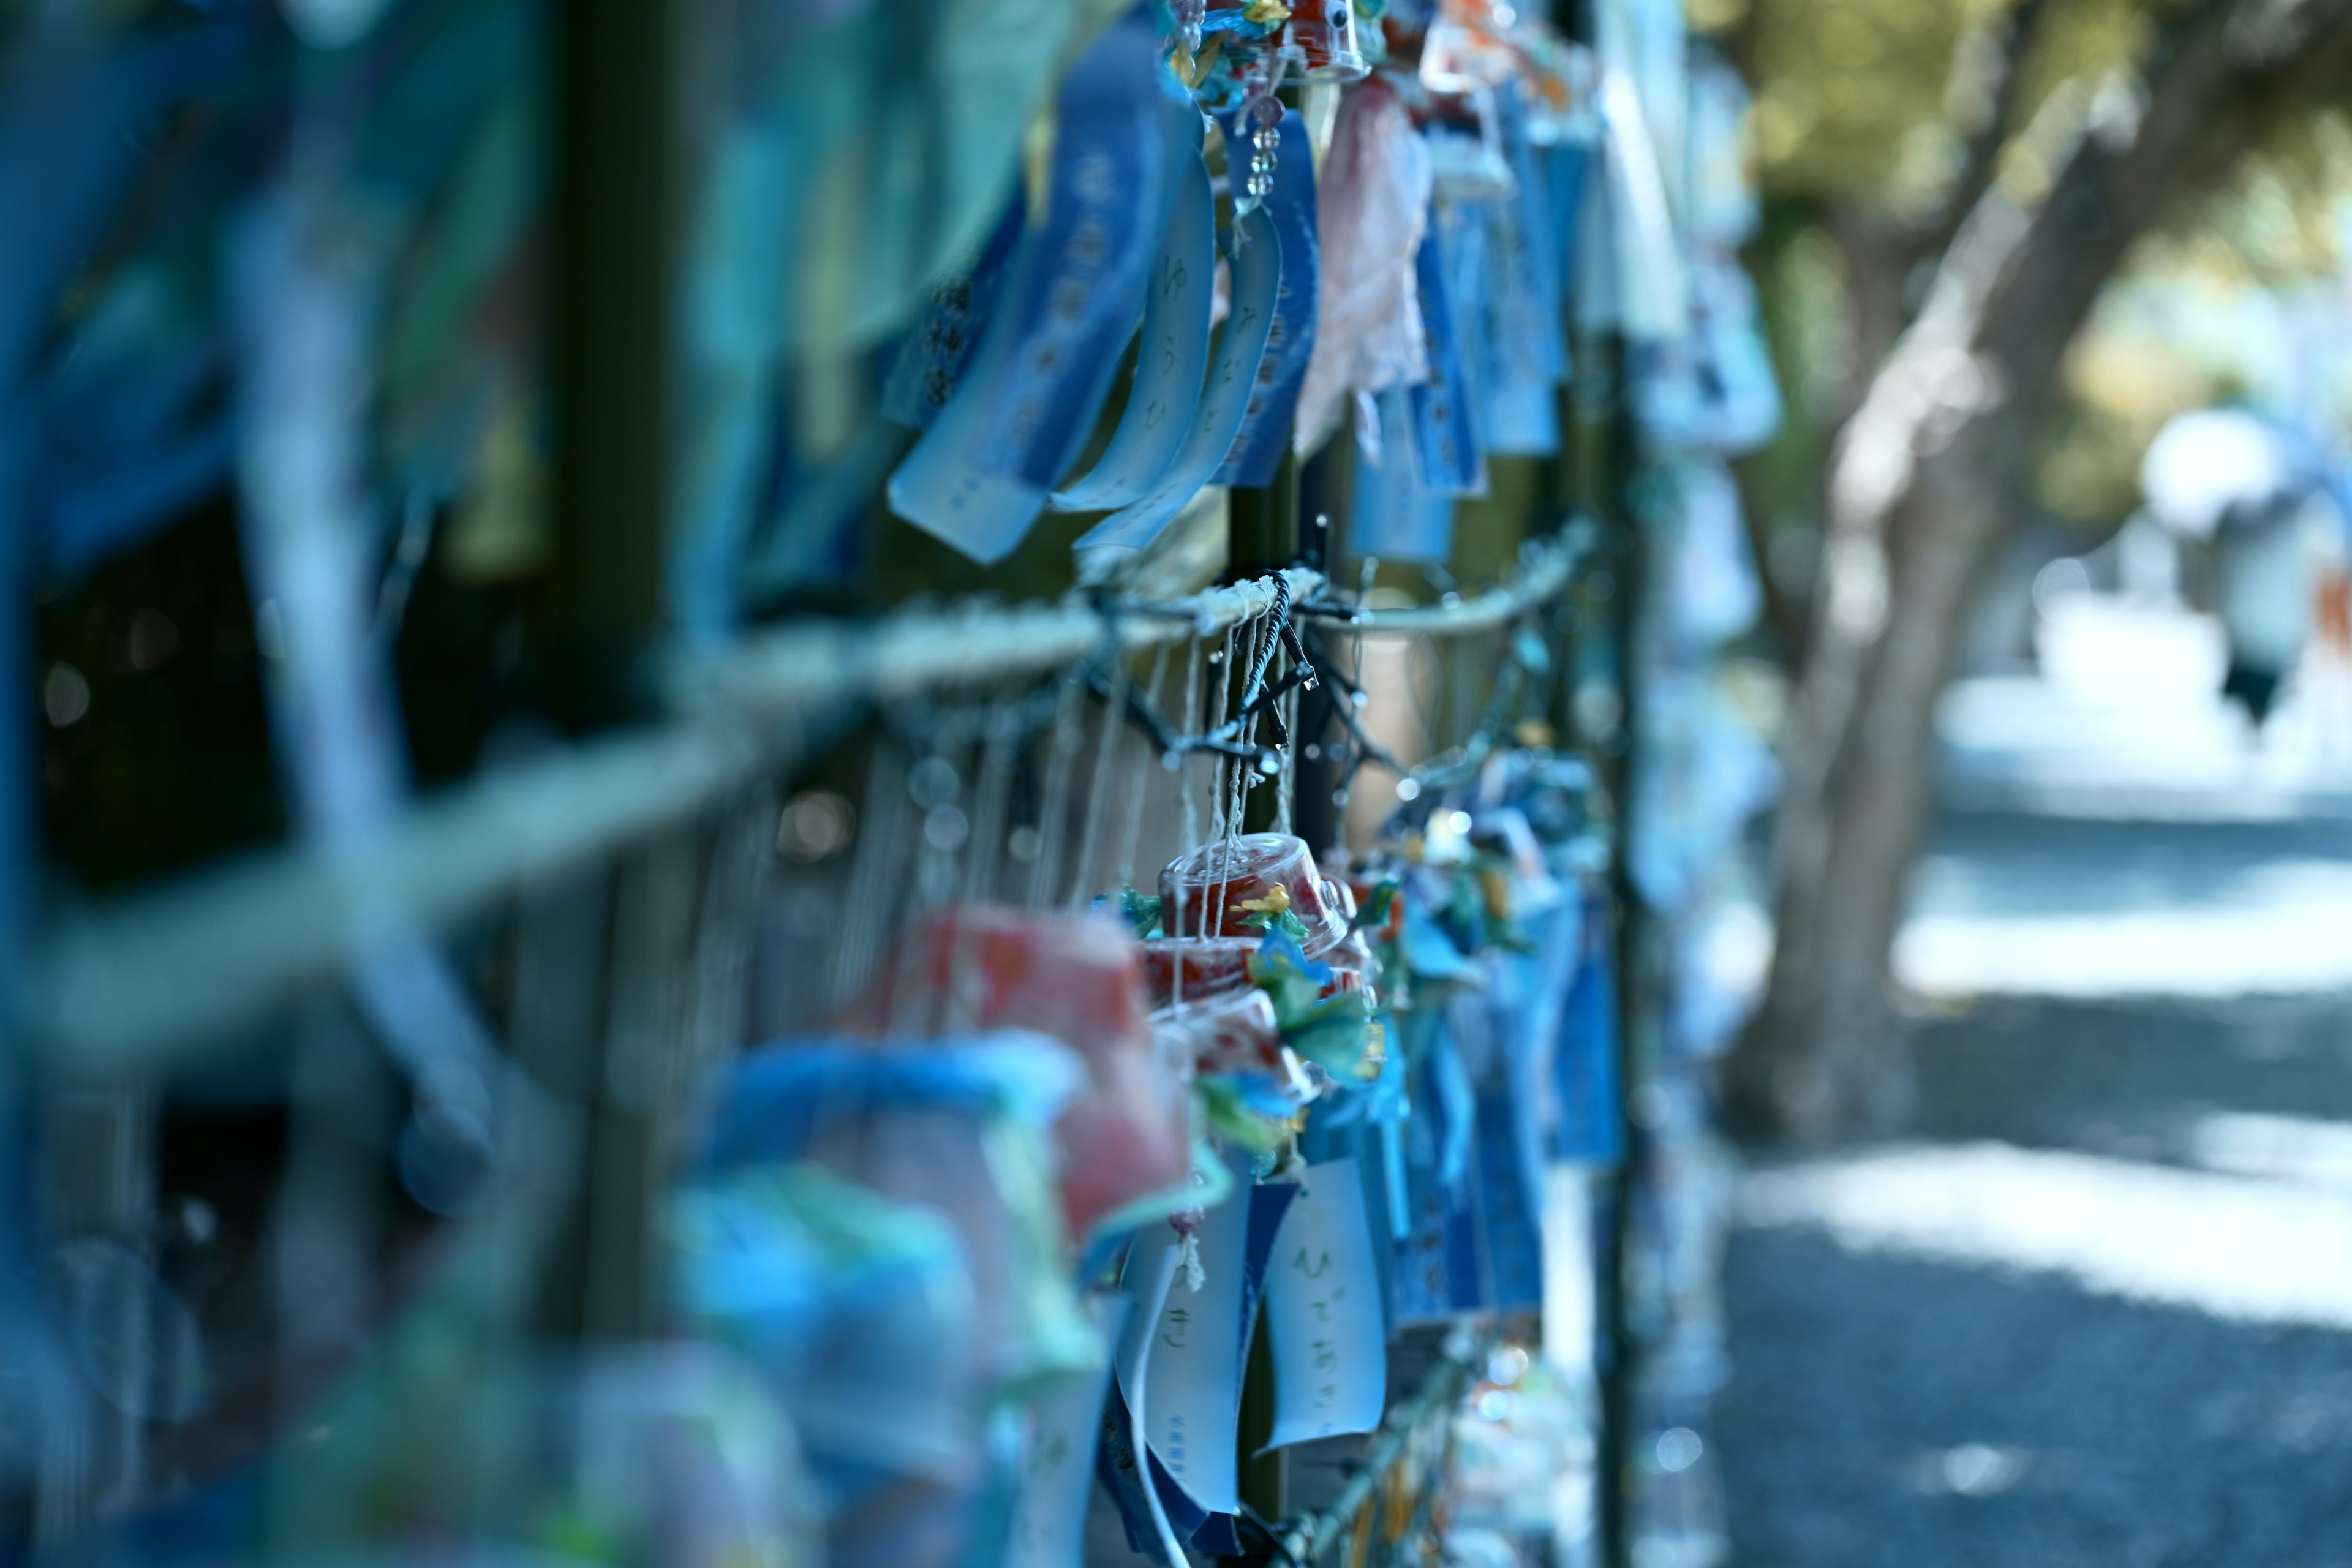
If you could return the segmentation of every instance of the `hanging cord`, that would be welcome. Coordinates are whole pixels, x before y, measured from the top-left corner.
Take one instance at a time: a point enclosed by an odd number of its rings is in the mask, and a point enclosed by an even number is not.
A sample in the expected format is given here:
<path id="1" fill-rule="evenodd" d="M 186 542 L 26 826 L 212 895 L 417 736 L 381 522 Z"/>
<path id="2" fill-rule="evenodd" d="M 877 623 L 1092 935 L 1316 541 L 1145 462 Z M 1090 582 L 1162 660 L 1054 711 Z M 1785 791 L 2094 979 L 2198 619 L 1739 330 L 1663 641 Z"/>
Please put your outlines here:
<path id="1" fill-rule="evenodd" d="M 1322 668 L 1342 698 L 1330 705 L 1349 736 L 1337 794 L 1349 793 L 1359 772 L 1367 762 L 1380 766 L 1401 782 L 1400 796 L 1409 801 L 1426 790 L 1445 788 L 1474 775 L 1503 738 L 1515 731 L 1527 706 L 1526 699 L 1539 690 L 1521 656 L 1518 637 L 1507 635 L 1489 697 L 1470 733 L 1457 748 L 1418 766 L 1407 766 L 1364 731 L 1358 709 L 1361 689 L 1355 679 L 1327 660 Z M 1319 649 L 1319 633 L 1311 628 L 1306 633 L 1310 648 Z"/>
<path id="2" fill-rule="evenodd" d="M 1244 812 L 1246 796 L 1260 772 L 1260 757 L 1254 744 L 1255 715 L 1249 705 L 1249 694 L 1255 689 L 1255 675 L 1245 687 L 1225 728 L 1236 728 L 1235 738 L 1244 753 L 1233 758 L 1228 766 L 1224 838 L 1229 842 L 1238 837 Z M 1244 665 L 1255 672 L 1261 668 L 1263 647 L 1266 641 L 1261 624 L 1253 621 L 1242 635 L 1249 645 Z"/>
<path id="3" fill-rule="evenodd" d="M 1129 779 L 1129 791 L 1118 868 L 1118 879 L 1122 887 L 1132 886 L 1150 775 L 1149 769 L 1139 763 Z M 1146 700 L 1154 710 L 1160 706 L 1170 658 L 1170 645 L 1163 643 L 1156 649 Z M 1162 767 L 1181 767 L 1181 756 L 1163 750 L 1153 754 Z"/>
<path id="4" fill-rule="evenodd" d="M 1242 627 L 1227 627 L 1221 650 L 1212 655 L 1209 661 L 1217 668 L 1216 704 L 1220 722 L 1207 733 L 1213 738 L 1224 731 L 1232 698 L 1232 679 L 1236 645 Z M 1230 832 L 1228 805 L 1232 767 L 1239 753 L 1237 750 L 1221 751 L 1215 771 L 1212 799 L 1212 835 L 1222 841 Z"/>
<path id="5" fill-rule="evenodd" d="M 1283 750 L 1281 766 L 1276 777 L 1276 831 L 1287 835 L 1294 831 L 1293 810 L 1297 777 L 1298 747 L 1293 743 Z M 1302 688 L 1293 688 L 1286 698 L 1288 710 L 1284 725 L 1295 738 L 1297 732 Z M 1302 689 L 1312 689 L 1310 683 Z"/>
<path id="6" fill-rule="evenodd" d="M 1171 749 L 1164 754 L 1178 760 L 1183 847 L 1188 849 L 1199 840 L 1198 809 L 1189 763 L 1181 750 Z M 1200 710 L 1202 676 L 1205 655 L 1202 641 L 1196 637 L 1192 643 L 1187 663 L 1186 712 L 1196 715 Z M 1175 909 L 1162 911 L 1162 931 L 1172 936 L 1182 929 L 1184 890 L 1181 881 L 1175 889 Z M 1173 964 L 1171 1005 L 1182 1006 L 1182 964 Z"/>
<path id="7" fill-rule="evenodd" d="M 1100 722 L 1101 732 L 1088 782 L 1087 816 L 1082 835 L 1076 872 L 1066 901 L 1082 906 L 1099 890 L 1094 886 L 1101 853 L 1111 784 L 1125 729 L 1119 720 L 1132 684 L 1125 655 L 1119 652 L 1111 658 Z M 1115 609 L 1106 612 L 1107 640 L 1116 646 L 1118 634 Z"/>
<path id="8" fill-rule="evenodd" d="M 837 1009 L 847 1002 L 869 973 L 883 917 L 888 865 L 905 834 L 903 771 L 896 767 L 891 739 L 887 733 L 877 734 L 869 752 L 864 803 L 858 823 L 859 837 L 849 882 L 842 899 L 845 915 L 835 947 L 829 989 L 828 1009 Z"/>
<path id="9" fill-rule="evenodd" d="M 1002 873 L 1001 855 L 1010 810 L 1011 788 L 1022 732 L 1019 723 L 1020 705 L 999 699 L 985 710 L 979 749 L 978 776 L 973 786 L 970 844 L 964 859 L 963 899 L 967 906 L 991 902 L 997 897 Z M 951 1035 L 971 1028 L 982 1016 L 983 979 L 979 962 L 980 933 L 977 922 L 958 921 L 948 968 L 945 1026 Z"/>
<path id="10" fill-rule="evenodd" d="M 1063 846 L 1067 831 L 1074 759 L 1081 741 L 1077 721 L 1078 709 L 1087 682 L 1076 673 L 1060 683 L 1054 722 L 1048 736 L 1046 779 L 1036 827 L 1040 837 L 1025 905 L 1033 910 L 1049 907 L 1057 879 Z"/>
<path id="11" fill-rule="evenodd" d="M 982 720 L 982 759 L 973 794 L 972 847 L 966 859 L 963 897 L 967 902 L 991 902 L 1002 897 L 1003 850 L 1019 744 L 1023 737 L 1021 703 L 1001 695 L 988 706 Z"/>
<path id="12" fill-rule="evenodd" d="M 1219 754 L 1212 778 L 1210 842 L 1229 847 L 1234 834 L 1230 805 L 1232 772 L 1236 760 L 1232 754 Z M 1219 676 L 1215 687 L 1216 724 L 1213 730 L 1223 730 L 1232 700 L 1235 646 L 1241 627 L 1228 627 L 1221 652 L 1211 656 Z M 1202 935 L 1215 931 L 1224 905 L 1225 882 L 1221 877 L 1203 913 Z M 1177 935 L 1182 928 L 1171 928 L 1170 935 Z M 1229 864 L 1218 868 L 1229 873 Z"/>
<path id="13" fill-rule="evenodd" d="M 1246 662 L 1248 674 L 1238 702 L 1230 702 L 1219 722 L 1197 733 L 1186 732 L 1166 718 L 1155 700 L 1128 688 L 1124 704 L 1129 717 L 1144 728 L 1162 752 L 1208 752 L 1223 759 L 1250 762 L 1262 767 L 1279 761 L 1276 752 L 1290 743 L 1289 726 L 1283 718 L 1283 699 L 1299 688 L 1313 689 L 1319 676 L 1293 624 L 1291 597 L 1286 578 L 1268 577 L 1275 602 L 1271 610 L 1248 625 L 1256 636 L 1271 626 L 1273 635 L 1261 635 Z M 1262 715 L 1270 719 L 1271 746 L 1255 743 L 1244 736 L 1250 721 Z M 1288 672 L 1270 685 L 1265 678 L 1278 643 L 1290 658 Z M 1223 663 L 1230 687 L 1235 628 L 1228 627 L 1224 651 L 1211 660 Z M 1092 677 L 1095 689 L 1108 700 L 1112 691 L 1105 671 Z M 1218 799 L 1222 799 L 1225 769 L 1219 768 Z"/>
<path id="14" fill-rule="evenodd" d="M 933 1028 L 939 1021 L 923 1017 L 919 1009 L 924 989 L 921 982 L 927 964 L 925 934 L 929 910 L 950 904 L 964 879 L 963 857 L 971 837 L 964 773 L 951 758 L 965 748 L 968 724 L 938 727 L 929 753 L 908 771 L 906 792 L 918 813 L 911 892 L 900 928 L 895 968 L 887 1002 L 886 1036 L 895 1038 Z"/>

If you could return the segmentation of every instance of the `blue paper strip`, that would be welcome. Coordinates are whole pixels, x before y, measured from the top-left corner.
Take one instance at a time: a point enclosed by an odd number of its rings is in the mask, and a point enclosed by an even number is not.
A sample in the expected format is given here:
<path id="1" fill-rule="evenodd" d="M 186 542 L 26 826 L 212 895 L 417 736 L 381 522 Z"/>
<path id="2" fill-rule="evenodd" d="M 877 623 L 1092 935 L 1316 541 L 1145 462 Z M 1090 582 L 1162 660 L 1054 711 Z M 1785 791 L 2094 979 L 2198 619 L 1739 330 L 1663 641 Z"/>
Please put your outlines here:
<path id="1" fill-rule="evenodd" d="M 1267 1448 L 1334 1435 L 1374 1431 L 1383 1415 L 1387 1383 L 1384 1331 L 1372 1239 L 1356 1163 L 1345 1158 L 1307 1168 L 1280 1229 L 1267 1286 L 1266 1314 L 1275 1373 L 1275 1415 Z"/>
<path id="2" fill-rule="evenodd" d="M 1421 481 L 1427 490 L 1454 495 L 1482 495 L 1486 488 L 1483 453 L 1471 415 L 1472 403 L 1441 233 L 1441 216 L 1433 200 L 1424 237 L 1416 256 L 1416 279 L 1433 380 L 1408 389 Z M 1483 274 L 1483 268 L 1472 267 L 1463 276 L 1475 286 Z M 1467 308 L 1478 308 L 1474 297 Z"/>
<path id="3" fill-rule="evenodd" d="M 1506 1086 L 1502 1092 L 1487 1092 L 1479 1097 L 1476 1133 L 1478 1176 L 1474 1211 L 1478 1262 L 1475 1300 L 1456 1301 L 1457 1307 L 1507 1310 L 1538 1308 L 1541 1304 L 1540 1173 L 1524 1170 L 1516 1131 L 1514 1097 Z"/>
<path id="4" fill-rule="evenodd" d="M 1431 490 L 1421 481 L 1415 429 L 1411 402 L 1404 388 L 1388 388 L 1374 396 L 1381 451 L 1381 463 L 1359 462 L 1353 491 L 1348 545 L 1357 556 L 1440 563 L 1450 557 L 1454 500 L 1450 495 Z M 1444 945 L 1445 938 L 1424 921 L 1428 939 Z"/>
<path id="5" fill-rule="evenodd" d="M 1135 370 L 1118 426 L 1090 475 L 1064 486 L 1048 501 L 1058 510 L 1108 510 L 1130 503 L 1167 469 L 1182 443 L 1195 413 L 1210 339 L 1215 249 L 1214 201 L 1202 153 L 1206 122 L 1190 93 L 1164 63 L 1158 73 L 1163 131 L 1162 205 L 1156 254 L 1143 282 L 1143 321 L 1137 340 Z"/>
<path id="6" fill-rule="evenodd" d="M 1168 121 L 1161 89 L 1168 74 L 1159 54 L 1159 28 L 1151 8 L 1144 6 L 1112 28 L 1065 85 L 1056 116 L 1055 173 L 1037 264 L 1026 269 L 1014 293 L 1017 351 L 1010 356 L 988 414 L 981 455 L 986 467 L 1044 489 L 1058 480 L 1090 431 L 1134 322 L 1164 212 Z"/>
<path id="7" fill-rule="evenodd" d="M 1557 248 L 1556 262 L 1561 281 L 1563 319 L 1572 280 L 1581 258 L 1580 244 L 1587 181 L 1593 148 L 1589 139 L 1567 139 L 1548 149 L 1542 160 Z"/>
<path id="8" fill-rule="evenodd" d="M 1553 1152 L 1560 1160 L 1596 1164 L 1613 1164 L 1623 1157 L 1616 1037 L 1615 979 L 1610 947 L 1611 920 L 1604 895 L 1591 894 L 1577 976 L 1564 1013 L 1561 1035 L 1555 1056 L 1559 1117 Z"/>
<path id="9" fill-rule="evenodd" d="M 1290 444 L 1297 405 L 1312 350 L 1319 298 L 1319 246 L 1312 147 L 1303 119 L 1296 110 L 1286 111 L 1279 127 L 1273 189 L 1264 205 L 1275 228 L 1284 263 L 1265 353 L 1234 444 L 1212 483 L 1257 489 L 1271 483 L 1276 465 Z M 1228 132 L 1228 147 L 1243 146 L 1240 117 L 1235 115 Z"/>
<path id="10" fill-rule="evenodd" d="M 987 331 L 977 364 L 889 481 L 888 500 L 896 513 L 982 563 L 1002 560 L 1025 537 L 1095 419 L 1118 363 L 1154 247 L 1165 164 L 1157 26 L 1149 8 L 1139 8 L 1102 35 L 1065 82 L 1057 104 L 1055 148 L 1045 225 L 1024 242 L 1003 305 Z"/>
<path id="11" fill-rule="evenodd" d="M 919 430 L 928 430 L 952 397 L 975 358 L 988 325 L 992 319 L 1025 227 L 1025 205 L 1018 191 L 992 234 L 971 261 L 937 289 L 922 321 L 901 342 L 879 402 L 879 410 L 889 421 Z"/>
<path id="12" fill-rule="evenodd" d="M 1415 1115 L 1402 1127 L 1408 1221 L 1404 1233 L 1396 1239 L 1391 1285 L 1395 1320 L 1404 1325 L 1446 1320 L 1454 1310 L 1453 1241 L 1456 1232 L 1455 1211 L 1466 1200 L 1463 1184 L 1446 1179 L 1444 1168 L 1447 1136 L 1447 1098 L 1437 1093 L 1436 1050 L 1420 1068 Z"/>
<path id="13" fill-rule="evenodd" d="M 1111 1369 L 1108 1359 L 1100 1371 L 1075 1377 L 1034 1405 L 1024 1454 L 1019 1492 L 1003 1560 L 1003 1568 L 1082 1568 L 1088 1456 L 1097 1439 Z M 1128 1316 L 1138 1309 L 1132 1297 L 1108 1291 L 1089 1300 L 1090 1314 L 1108 1344 L 1118 1345 Z"/>
<path id="14" fill-rule="evenodd" d="M 1145 285 L 1145 303 L 1134 378 L 1118 426 L 1099 460 L 1087 476 L 1055 491 L 1048 503 L 1060 511 L 1113 510 L 1137 501 L 1167 472 L 1187 437 L 1197 410 L 1209 350 L 1215 251 L 1214 206 L 1208 173 L 1196 150 L 1185 148 L 1157 259 Z M 1187 105 L 1183 112 L 1198 126 L 1198 115 Z"/>
<path id="15" fill-rule="evenodd" d="M 1232 305 L 1192 427 L 1171 470 L 1139 501 L 1104 520 L 1076 542 L 1079 549 L 1141 549 L 1151 542 L 1213 476 L 1233 444 L 1264 357 L 1284 267 L 1271 220 L 1261 208 L 1238 220 L 1239 243 L 1231 260 Z"/>
<path id="16" fill-rule="evenodd" d="M 1497 92 L 1498 120 L 1505 149 L 1518 185 L 1509 207 L 1511 217 L 1512 274 L 1521 307 L 1528 310 L 1523 333 L 1513 342 L 1535 354 L 1538 375 L 1553 384 L 1564 380 L 1566 373 L 1564 297 L 1563 219 L 1555 212 L 1547 167 L 1529 140 L 1523 85 L 1514 82 Z"/>
<path id="17" fill-rule="evenodd" d="M 1559 449 L 1558 386 L 1564 375 L 1565 350 L 1561 321 L 1557 230 L 1548 188 L 1528 140 L 1525 111 L 1517 84 L 1507 84 L 1495 94 L 1499 146 L 1516 179 L 1513 193 L 1452 209 L 1447 233 L 1457 326 L 1470 369 L 1470 387 L 1476 400 L 1475 426 L 1486 454 L 1547 455 Z"/>

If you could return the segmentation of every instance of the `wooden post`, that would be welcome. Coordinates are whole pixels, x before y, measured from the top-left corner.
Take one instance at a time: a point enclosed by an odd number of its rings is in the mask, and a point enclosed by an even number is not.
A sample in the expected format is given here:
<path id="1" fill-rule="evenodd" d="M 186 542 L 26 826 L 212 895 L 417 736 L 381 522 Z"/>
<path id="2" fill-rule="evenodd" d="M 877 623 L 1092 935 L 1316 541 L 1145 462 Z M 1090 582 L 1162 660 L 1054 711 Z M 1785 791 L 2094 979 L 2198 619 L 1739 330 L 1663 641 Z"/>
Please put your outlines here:
<path id="1" fill-rule="evenodd" d="M 664 623 L 663 499 L 672 363 L 668 308 L 674 234 L 673 167 L 677 138 L 675 6 L 667 0 L 565 0 L 560 11 L 560 92 L 552 358 L 555 395 L 554 562 L 538 598 L 533 632 L 547 696 L 562 721 L 582 729 L 635 715 L 648 707 L 644 663 Z"/>

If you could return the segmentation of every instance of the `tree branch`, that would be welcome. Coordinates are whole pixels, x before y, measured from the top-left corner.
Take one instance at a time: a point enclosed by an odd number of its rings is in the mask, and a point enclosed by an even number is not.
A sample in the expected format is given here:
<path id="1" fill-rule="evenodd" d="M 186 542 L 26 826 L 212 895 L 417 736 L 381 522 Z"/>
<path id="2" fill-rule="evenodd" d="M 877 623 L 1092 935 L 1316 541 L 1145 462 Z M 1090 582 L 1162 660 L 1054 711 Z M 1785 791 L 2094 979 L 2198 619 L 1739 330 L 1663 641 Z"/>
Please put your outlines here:
<path id="1" fill-rule="evenodd" d="M 2217 186 L 2286 117 L 2317 109 L 2352 72 L 2352 0 L 2243 0 L 2190 8 L 2159 38 L 2140 92 L 2111 87 L 2087 98 L 2071 147 L 2053 135 L 2040 148 L 2057 173 L 2043 202 L 2026 206 L 1994 182 L 1979 200 L 1942 258 L 1926 305 L 1879 372 L 1842 437 L 1832 468 L 1822 588 L 1812 615 L 1812 645 L 1789 730 L 1783 800 L 1776 832 L 1778 931 L 1767 998 L 1726 1069 L 1727 1112 L 1748 1129 L 1824 1137 L 1884 1120 L 1889 1097 L 1888 960 L 1906 870 L 1926 816 L 1936 698 L 1948 678 L 1974 584 L 2021 509 L 2023 483 L 2069 345 L 2133 246 L 2186 202 Z"/>
<path id="2" fill-rule="evenodd" d="M 2125 105 L 2094 112 L 2061 173 L 1985 300 L 1976 346 L 2018 394 L 2012 417 L 2037 421 L 2044 411 L 2060 360 L 2107 279 L 2139 239 L 2189 199 L 2213 190 L 2289 116 L 2313 110 L 2336 95 L 2352 69 L 2352 0 L 2240 0 L 2239 5 L 2194 6 L 2163 36 L 2142 108 Z"/>
<path id="3" fill-rule="evenodd" d="M 2001 21 L 1987 90 L 1984 119 L 1970 136 L 1960 172 L 1940 214 L 1923 234 L 1922 257 L 1938 255 L 1948 247 L 1965 220 L 1983 198 L 1997 175 L 2001 153 L 2019 128 L 2018 116 L 2021 104 L 2025 57 L 2039 36 L 2042 19 L 2050 8 L 2050 0 L 2016 0 Z"/>

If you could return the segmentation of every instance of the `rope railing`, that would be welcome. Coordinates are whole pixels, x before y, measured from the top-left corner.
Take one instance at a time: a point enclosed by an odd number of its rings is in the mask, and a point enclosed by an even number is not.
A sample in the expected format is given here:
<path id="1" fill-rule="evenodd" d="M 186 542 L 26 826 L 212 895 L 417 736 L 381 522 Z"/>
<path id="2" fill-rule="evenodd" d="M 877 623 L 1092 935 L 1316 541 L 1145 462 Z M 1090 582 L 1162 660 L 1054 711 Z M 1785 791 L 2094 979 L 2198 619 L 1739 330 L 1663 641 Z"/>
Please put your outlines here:
<path id="1" fill-rule="evenodd" d="M 1297 616 L 1344 620 L 1354 634 L 1453 637 L 1497 626 L 1563 593 L 1590 547 L 1582 527 L 1528 546 L 1511 580 L 1484 594 L 1426 608 L 1364 610 L 1336 601 L 1324 576 L 1302 567 L 1173 601 L 1118 603 L 1072 598 L 1050 606 L 1012 608 L 978 603 L 893 614 L 867 623 L 803 624 L 757 635 L 721 660 L 680 670 L 671 682 L 673 718 L 497 768 L 412 805 L 372 840 L 334 849 L 289 844 L 66 915 L 45 945 L 29 1019 L 34 1035 L 58 1067 L 94 1074 L 158 1066 L 274 1010 L 395 934 L 447 928 L 530 885 L 692 821 L 766 777 L 814 756 L 870 705 L 1071 668 L 1087 659 L 1210 636 L 1266 616 L 1285 595 Z"/>
<path id="2" fill-rule="evenodd" d="M 1412 1395 L 1391 1408 L 1364 1457 L 1339 1494 L 1327 1507 L 1285 1520 L 1271 1530 L 1284 1563 L 1301 1565 L 1318 1563 L 1371 1503 L 1380 1487 L 1408 1454 L 1415 1438 L 1433 1425 L 1452 1420 L 1496 1343 L 1492 1335 L 1465 1330 L 1458 1332 Z"/>

